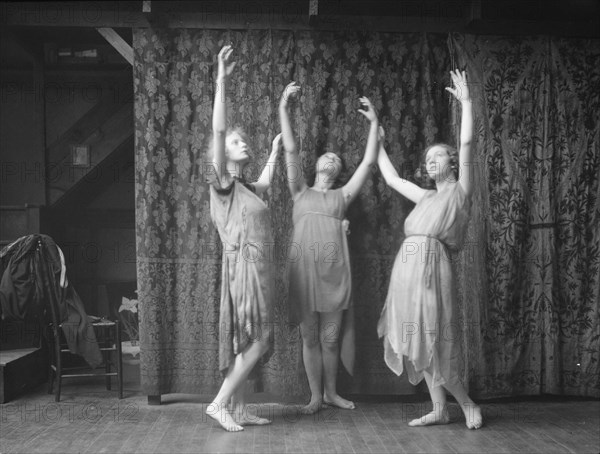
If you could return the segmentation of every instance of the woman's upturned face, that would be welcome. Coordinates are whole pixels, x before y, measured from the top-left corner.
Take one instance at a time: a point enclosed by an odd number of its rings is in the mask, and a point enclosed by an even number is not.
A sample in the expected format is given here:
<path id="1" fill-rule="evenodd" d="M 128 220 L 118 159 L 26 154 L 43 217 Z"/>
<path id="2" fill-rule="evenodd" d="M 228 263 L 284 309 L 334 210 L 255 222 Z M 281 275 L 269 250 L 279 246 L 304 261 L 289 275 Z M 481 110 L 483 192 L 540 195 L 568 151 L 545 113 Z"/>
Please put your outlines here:
<path id="1" fill-rule="evenodd" d="M 342 163 L 340 158 L 336 154 L 331 152 L 327 152 L 319 157 L 317 161 L 316 167 L 317 173 L 324 174 L 327 179 L 327 181 L 332 182 L 336 180 L 340 173 L 342 169 Z"/>
<path id="2" fill-rule="evenodd" d="M 439 180 L 440 178 L 444 178 L 451 173 L 451 158 L 446 149 L 440 146 L 433 146 L 427 153 L 425 160 L 425 164 L 428 175 L 435 180 Z"/>
<path id="3" fill-rule="evenodd" d="M 243 137 L 239 133 L 234 131 L 226 137 L 226 155 L 228 159 L 233 162 L 240 163 L 247 163 L 250 159 L 249 148 Z"/>

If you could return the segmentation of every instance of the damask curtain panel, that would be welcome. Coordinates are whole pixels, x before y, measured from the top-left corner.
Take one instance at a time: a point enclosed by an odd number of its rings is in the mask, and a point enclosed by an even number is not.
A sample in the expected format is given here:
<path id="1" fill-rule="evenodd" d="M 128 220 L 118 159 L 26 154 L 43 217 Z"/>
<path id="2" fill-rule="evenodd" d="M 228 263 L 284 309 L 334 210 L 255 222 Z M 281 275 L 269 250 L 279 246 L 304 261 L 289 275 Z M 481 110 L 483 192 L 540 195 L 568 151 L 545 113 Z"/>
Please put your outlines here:
<path id="1" fill-rule="evenodd" d="M 231 91 L 223 95 L 223 101 L 229 103 L 230 123 L 243 125 L 251 138 L 258 165 L 265 161 L 271 140 L 278 131 L 274 115 L 271 82 L 274 71 L 270 57 L 279 51 L 284 55 L 291 42 L 284 37 L 275 42 L 269 32 L 230 34 L 181 30 L 137 30 L 134 34 L 135 63 L 134 68 L 136 137 L 136 200 L 138 292 L 141 302 L 141 377 L 143 391 L 150 395 L 178 392 L 197 393 L 215 393 L 222 380 L 218 365 L 219 308 L 221 247 L 219 238 L 210 218 L 208 186 L 205 181 L 207 169 L 205 155 L 211 132 L 213 99 L 215 92 L 213 64 L 221 45 L 235 39 L 237 54 L 250 56 L 247 60 L 240 59 Z M 273 383 L 278 391 L 287 389 L 302 390 L 303 382 L 299 382 L 299 334 L 284 323 L 285 311 L 280 300 L 275 315 L 277 342 L 273 356 L 259 381 Z M 278 287 L 282 286 L 282 274 L 278 279 Z"/>
<path id="2" fill-rule="evenodd" d="M 230 124 L 243 126 L 250 136 L 256 164 L 249 167 L 255 178 L 267 157 L 272 138 L 279 132 L 277 108 L 283 88 L 293 79 L 303 86 L 299 101 L 293 108 L 294 125 L 307 178 L 311 180 L 317 152 L 333 151 L 342 155 L 348 175 L 358 166 L 365 149 L 368 125 L 357 111 L 359 95 L 369 96 L 380 112 L 393 162 L 408 175 L 415 169 L 420 152 L 428 141 L 441 140 L 449 129 L 449 104 L 443 88 L 448 82 L 449 57 L 445 36 L 265 31 L 154 30 L 142 29 L 134 31 L 134 74 L 136 137 L 136 203 L 138 282 L 142 331 L 141 375 L 143 391 L 150 395 L 176 392 L 213 393 L 221 383 L 217 358 L 220 251 L 219 239 L 210 219 L 208 189 L 204 181 L 205 153 L 211 131 L 211 119 L 216 56 L 223 43 L 233 43 L 238 63 L 229 89 L 223 98 L 229 105 Z M 384 301 L 393 260 L 402 240 L 402 223 L 412 206 L 387 189 L 376 171 L 349 213 L 357 326 L 357 364 L 354 378 L 342 381 L 344 392 L 383 393 L 412 392 L 405 379 L 399 380 L 384 365 L 381 343 L 376 336 L 376 323 Z M 285 274 L 291 228 L 291 201 L 285 177 L 285 164 L 279 160 L 273 186 L 267 195 L 274 227 L 278 297 L 275 309 L 275 351 L 260 377 L 263 387 L 283 394 L 308 392 L 301 359 L 301 345 L 298 327 L 289 326 Z"/>
<path id="3" fill-rule="evenodd" d="M 438 141 L 456 142 L 460 114 L 443 89 L 451 83 L 447 72 L 455 65 L 466 68 L 473 86 L 476 128 L 474 205 L 464 249 L 456 262 L 460 296 L 459 321 L 463 329 L 464 377 L 475 397 L 487 397 L 545 393 L 598 396 L 598 306 L 599 290 L 598 199 L 598 42 L 554 41 L 537 37 L 517 41 L 491 37 L 339 32 L 172 30 L 134 30 L 134 74 L 136 137 L 136 204 L 138 279 L 142 333 L 141 371 L 143 391 L 151 395 L 177 392 L 212 393 L 221 385 L 217 354 L 220 251 L 219 238 L 210 220 L 205 155 L 210 134 L 216 55 L 223 44 L 233 43 L 238 63 L 230 88 L 223 98 L 229 105 L 230 123 L 243 126 L 251 138 L 255 164 L 248 171 L 255 178 L 279 129 L 277 107 L 282 90 L 293 79 L 303 86 L 300 101 L 291 109 L 305 171 L 310 180 L 317 153 L 339 152 L 350 175 L 363 155 L 367 132 L 364 118 L 356 112 L 358 95 L 369 96 L 379 112 L 392 162 L 403 176 L 410 178 L 425 145 Z M 367 394 L 412 392 L 405 378 L 399 379 L 386 368 L 376 325 L 387 291 L 392 264 L 404 236 L 403 222 L 413 205 L 387 188 L 376 170 L 349 211 L 357 339 L 355 376 L 342 376 L 341 391 Z M 307 394 L 298 327 L 288 326 L 285 269 L 291 222 L 291 203 L 286 184 L 284 163 L 280 159 L 268 198 L 275 232 L 274 259 L 278 264 L 274 354 L 257 379 L 265 389 L 280 393 Z"/>
<path id="4" fill-rule="evenodd" d="M 550 394 L 600 397 L 600 331 L 599 316 L 600 294 L 600 68 L 600 42 L 596 40 L 574 40 L 538 37 L 516 39 L 454 35 L 448 42 L 459 62 L 476 80 L 475 112 L 479 160 L 473 163 L 483 170 L 484 182 L 479 185 L 472 229 L 485 229 L 476 236 L 484 241 L 473 257 L 485 265 L 486 281 L 471 283 L 467 274 L 463 275 L 462 289 L 473 294 L 471 286 L 485 284 L 479 292 L 481 348 L 472 356 L 471 383 L 477 395 L 492 396 Z"/>

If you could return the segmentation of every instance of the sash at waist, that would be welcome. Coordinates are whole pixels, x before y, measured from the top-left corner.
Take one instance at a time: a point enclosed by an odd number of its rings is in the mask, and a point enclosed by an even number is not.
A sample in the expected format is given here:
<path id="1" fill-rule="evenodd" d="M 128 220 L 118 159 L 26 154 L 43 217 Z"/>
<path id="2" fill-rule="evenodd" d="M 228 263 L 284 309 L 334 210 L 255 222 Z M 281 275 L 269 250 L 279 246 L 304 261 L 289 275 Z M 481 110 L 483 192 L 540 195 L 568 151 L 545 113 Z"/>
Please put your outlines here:
<path id="1" fill-rule="evenodd" d="M 407 236 L 406 236 L 404 241 L 409 238 L 418 236 L 419 237 L 427 237 L 427 238 L 435 240 L 441 244 L 446 248 L 450 250 L 452 249 L 449 245 L 439 238 L 433 235 L 427 234 L 411 234 Z"/>
<path id="2" fill-rule="evenodd" d="M 344 219 L 337 216 L 327 213 L 315 211 L 304 211 L 304 212 L 299 215 L 301 216 L 298 216 L 298 219 L 302 218 L 304 216 L 309 214 L 318 215 L 322 216 L 329 217 L 342 221 Z"/>

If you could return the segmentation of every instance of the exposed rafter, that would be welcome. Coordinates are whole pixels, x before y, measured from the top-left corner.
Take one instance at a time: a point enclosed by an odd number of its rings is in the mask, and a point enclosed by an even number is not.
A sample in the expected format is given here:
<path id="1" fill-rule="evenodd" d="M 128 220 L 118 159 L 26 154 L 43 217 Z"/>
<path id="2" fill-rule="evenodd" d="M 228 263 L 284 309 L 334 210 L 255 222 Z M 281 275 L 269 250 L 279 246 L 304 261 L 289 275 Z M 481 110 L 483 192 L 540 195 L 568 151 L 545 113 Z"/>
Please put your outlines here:
<path id="1" fill-rule="evenodd" d="M 521 35 L 544 34 L 567 36 L 600 37 L 597 19 L 600 8 L 598 0 L 579 0 L 574 8 L 560 2 L 524 2 L 529 8 L 515 7 L 521 4 L 518 0 L 501 0 L 494 2 L 479 0 L 458 0 L 452 3 L 435 0 L 422 0 L 410 2 L 392 1 L 347 2 L 342 1 L 294 0 L 283 2 L 252 2 L 230 0 L 222 8 L 218 2 L 155 1 L 127 2 L 8 2 L 1 14 L 3 27 L 65 27 L 130 29 L 151 27 L 158 28 L 263 29 L 308 30 L 360 30 L 402 32 L 463 33 Z"/>
<path id="2" fill-rule="evenodd" d="M 116 31 L 111 28 L 98 28 L 97 30 L 132 66 L 133 64 L 133 49 Z"/>

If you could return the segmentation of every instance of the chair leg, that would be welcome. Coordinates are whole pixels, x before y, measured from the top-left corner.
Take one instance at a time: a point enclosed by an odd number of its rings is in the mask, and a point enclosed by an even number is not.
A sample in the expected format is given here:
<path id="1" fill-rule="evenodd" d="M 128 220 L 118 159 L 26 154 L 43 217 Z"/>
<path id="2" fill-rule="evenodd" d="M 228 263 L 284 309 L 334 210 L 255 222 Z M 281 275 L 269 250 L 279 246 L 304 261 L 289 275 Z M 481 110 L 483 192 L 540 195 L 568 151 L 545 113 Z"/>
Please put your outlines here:
<path id="1" fill-rule="evenodd" d="M 111 352 L 104 352 L 105 372 L 108 375 L 111 371 Z M 107 375 L 106 375 L 105 380 L 106 384 L 106 388 L 107 390 L 111 390 L 111 376 Z"/>
<path id="2" fill-rule="evenodd" d="M 122 350 L 121 337 L 120 324 L 117 320 L 115 330 L 116 328 L 116 357 L 117 355 L 116 361 L 117 375 L 118 395 L 119 399 L 123 399 L 123 378 L 122 355 Z"/>
<path id="3" fill-rule="evenodd" d="M 61 388 L 62 380 L 62 363 L 60 353 L 60 351 L 56 362 L 56 369 L 55 374 L 56 380 L 55 401 L 58 402 L 60 401 Z"/>
<path id="4" fill-rule="evenodd" d="M 61 378 L 59 374 L 57 377 L 57 384 L 55 394 L 55 402 L 59 402 L 60 401 L 61 387 Z"/>
<path id="5" fill-rule="evenodd" d="M 53 367 L 51 365 L 50 367 L 49 374 L 48 393 L 48 394 L 52 394 L 53 392 L 53 388 L 55 376 L 56 375 Z"/>
<path id="6" fill-rule="evenodd" d="M 55 401 L 58 402 L 60 401 L 60 397 L 62 380 L 62 357 L 60 341 L 60 327 L 55 330 L 55 366 L 56 370 L 54 371 L 56 380 Z"/>
<path id="7" fill-rule="evenodd" d="M 56 357 L 57 353 L 56 340 L 56 332 L 51 325 L 47 327 L 49 336 L 52 336 L 53 343 L 52 348 L 49 348 L 49 369 L 48 380 L 49 378 L 48 387 L 48 395 L 53 393 L 54 382 L 56 375 Z"/>

